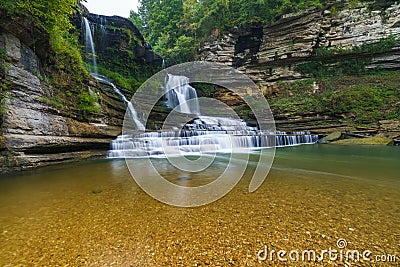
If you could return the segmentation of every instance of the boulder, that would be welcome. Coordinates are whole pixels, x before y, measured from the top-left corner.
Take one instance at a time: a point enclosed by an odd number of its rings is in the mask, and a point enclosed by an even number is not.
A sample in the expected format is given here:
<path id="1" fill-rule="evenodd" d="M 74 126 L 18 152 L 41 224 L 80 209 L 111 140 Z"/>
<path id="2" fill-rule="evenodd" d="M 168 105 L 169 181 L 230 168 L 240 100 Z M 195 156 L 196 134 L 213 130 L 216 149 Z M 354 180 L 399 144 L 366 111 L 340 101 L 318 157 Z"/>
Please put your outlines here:
<path id="1" fill-rule="evenodd" d="M 342 135 L 342 133 L 338 131 L 336 131 L 331 133 L 325 137 L 321 139 L 320 139 L 319 143 L 325 144 L 323 143 L 329 143 L 340 139 Z"/>

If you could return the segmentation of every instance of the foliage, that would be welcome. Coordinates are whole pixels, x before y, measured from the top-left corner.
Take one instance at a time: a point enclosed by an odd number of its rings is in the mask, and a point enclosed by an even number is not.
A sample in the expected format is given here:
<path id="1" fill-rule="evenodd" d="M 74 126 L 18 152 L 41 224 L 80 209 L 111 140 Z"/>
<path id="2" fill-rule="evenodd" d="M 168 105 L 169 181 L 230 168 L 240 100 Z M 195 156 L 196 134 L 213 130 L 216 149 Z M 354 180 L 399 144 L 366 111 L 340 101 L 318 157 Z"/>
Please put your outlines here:
<path id="1" fill-rule="evenodd" d="M 57 108 L 59 110 L 63 110 L 64 106 L 63 103 L 65 102 L 61 96 L 59 95 L 54 95 L 50 97 L 44 96 L 39 99 L 47 105 Z"/>
<path id="2" fill-rule="evenodd" d="M 191 87 L 192 85 L 196 90 L 198 93 L 200 97 L 212 97 L 214 93 L 216 90 L 216 86 L 213 84 L 207 83 L 203 83 L 198 82 L 194 83 L 191 83 Z"/>
<path id="3" fill-rule="evenodd" d="M 5 60 L 7 56 L 5 49 L 1 48 L 0 51 L 0 122 L 2 122 L 4 111 L 5 113 L 5 103 L 6 101 L 9 97 L 8 91 L 9 83 L 5 80 L 6 64 Z"/>
<path id="4" fill-rule="evenodd" d="M 89 113 L 96 113 L 100 111 L 100 107 L 98 104 L 98 99 L 97 95 L 93 92 L 89 92 L 83 91 L 78 95 L 79 102 L 79 106 L 81 111 L 83 111 L 85 117 L 87 117 Z"/>
<path id="5" fill-rule="evenodd" d="M 115 49 L 108 49 L 107 53 L 98 54 L 98 72 L 110 78 L 115 82 L 117 86 L 130 90 L 134 93 L 141 85 L 141 84 L 153 75 L 160 66 L 156 66 L 147 64 L 140 64 L 135 60 L 135 56 L 129 53 L 131 51 L 118 51 Z"/>
<path id="6" fill-rule="evenodd" d="M 309 75 L 312 77 L 325 77 L 332 76 L 349 75 L 353 75 L 362 74 L 366 72 L 365 68 L 371 61 L 371 59 L 367 57 L 363 58 L 346 59 L 341 61 L 326 61 L 328 60 L 320 61 L 313 61 L 300 64 L 294 69 L 302 74 Z"/>
<path id="7" fill-rule="evenodd" d="M 7 53 L 5 49 L 4 48 L 0 48 L 0 60 L 2 60 L 2 61 L 6 59 L 7 55 Z"/>
<path id="8" fill-rule="evenodd" d="M 98 70 L 101 74 L 106 76 L 112 80 L 118 87 L 121 87 L 126 89 L 130 89 L 134 87 L 135 81 L 136 81 L 134 77 L 125 75 L 121 75 L 120 73 L 113 71 L 110 70 L 102 66 L 98 66 Z"/>
<path id="9" fill-rule="evenodd" d="M 140 29 L 149 43 L 154 47 L 155 51 L 170 63 L 176 63 L 193 59 L 194 52 L 198 47 L 201 42 L 215 30 L 223 31 L 230 28 L 255 22 L 271 23 L 280 15 L 290 12 L 295 12 L 315 7 L 319 8 L 322 7 L 322 0 L 298 0 L 296 1 L 284 0 L 174 0 L 164 1 L 158 0 L 141 0 L 138 13 L 132 12 L 130 18 L 133 23 Z"/>
<path id="10" fill-rule="evenodd" d="M 82 60 L 78 47 L 79 47 L 77 36 L 73 32 L 74 27 L 71 23 L 70 18 L 74 11 L 79 0 L 54 0 L 50 1 L 42 0 L 16 0 L 14 8 L 19 12 L 31 15 L 34 23 L 36 26 L 44 28 L 48 32 L 50 39 L 50 44 L 56 55 L 56 66 L 60 69 L 69 72 L 73 74 L 77 72 L 82 75 L 87 74 L 83 71 Z"/>
<path id="11" fill-rule="evenodd" d="M 82 57 L 80 53 L 80 46 L 78 42 L 78 33 L 72 24 L 70 19 L 73 13 L 76 12 L 76 7 L 80 0 L 54 0 L 50 1 L 44 0 L 3 0 L 0 7 L 1 9 L 14 16 L 25 16 L 25 19 L 31 22 L 34 27 L 44 30 L 46 36 L 38 36 L 35 38 L 49 38 L 49 48 L 50 62 L 44 62 L 46 74 L 46 82 L 49 82 L 54 88 L 54 93 L 51 98 L 41 99 L 46 103 L 62 110 L 67 106 L 63 102 L 65 95 L 65 91 L 70 89 L 74 91 L 73 97 L 70 98 L 71 103 L 77 103 L 77 97 L 85 79 L 89 78 L 89 73 L 84 67 Z M 35 50 L 35 45 L 34 43 L 32 49 Z M 39 78 L 43 78 L 38 73 Z M 82 112 L 87 112 L 83 109 Z M 48 60 L 48 58 L 42 60 Z"/>
<path id="12" fill-rule="evenodd" d="M 268 99 L 274 114 L 283 114 L 287 113 L 297 115 L 307 113 L 316 113 L 325 115 L 350 117 L 353 122 L 357 124 L 374 123 L 380 120 L 387 119 L 400 119 L 400 92 L 398 85 L 400 82 L 400 71 L 395 71 L 391 72 L 381 72 L 374 74 L 359 76 L 344 76 L 339 80 L 335 78 L 331 78 L 309 79 L 292 83 L 284 83 L 280 84 L 281 90 L 287 94 L 276 98 Z M 314 82 L 319 85 L 317 90 L 314 86 Z"/>
<path id="13" fill-rule="evenodd" d="M 317 60 L 303 63 L 296 66 L 295 70 L 303 74 L 313 77 L 321 77 L 345 75 L 354 75 L 366 73 L 366 66 L 371 63 L 371 59 L 370 54 L 387 52 L 397 45 L 399 40 L 396 36 L 391 34 L 388 37 L 380 39 L 377 43 L 364 43 L 359 46 L 354 46 L 347 49 L 340 47 L 329 48 L 323 47 L 318 48 L 316 51 Z M 339 61 L 333 57 L 338 55 L 355 55 L 352 57 L 347 57 Z M 367 54 L 362 56 L 356 54 Z"/>
<path id="14" fill-rule="evenodd" d="M 2 118 L 5 111 L 5 104 L 8 98 L 10 97 L 8 93 L 8 88 L 7 84 L 3 83 L 2 83 L 0 87 L 0 123 L 2 120 Z"/>
<path id="15" fill-rule="evenodd" d="M 374 43 L 366 42 L 358 46 L 353 46 L 350 48 L 345 48 L 338 46 L 331 48 L 323 47 L 319 47 L 316 51 L 316 55 L 323 58 L 326 57 L 330 57 L 336 55 L 344 55 L 358 53 L 380 53 L 389 51 L 399 43 L 400 38 L 393 34 L 390 34 L 389 36 L 382 38 L 377 42 Z"/>
<path id="16" fill-rule="evenodd" d="M 400 40 L 400 38 L 393 34 L 390 34 L 389 36 L 385 38 L 381 38 L 378 42 L 374 43 L 364 43 L 360 46 L 356 46 L 352 47 L 351 52 L 356 53 L 378 53 L 385 52 L 390 50 L 397 45 Z"/>

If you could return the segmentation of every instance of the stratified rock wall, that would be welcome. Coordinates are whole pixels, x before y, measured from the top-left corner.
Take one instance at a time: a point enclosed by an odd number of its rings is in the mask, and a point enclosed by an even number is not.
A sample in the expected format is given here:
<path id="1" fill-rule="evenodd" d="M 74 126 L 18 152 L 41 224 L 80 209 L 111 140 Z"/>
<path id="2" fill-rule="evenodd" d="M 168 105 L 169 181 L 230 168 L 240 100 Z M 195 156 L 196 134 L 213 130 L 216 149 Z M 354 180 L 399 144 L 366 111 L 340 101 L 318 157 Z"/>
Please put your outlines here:
<path id="1" fill-rule="evenodd" d="M 204 44 L 199 52 L 199 59 L 209 61 L 223 63 L 234 67 L 247 74 L 253 81 L 259 85 L 265 94 L 273 93 L 275 82 L 280 81 L 290 81 L 307 77 L 294 70 L 296 65 L 312 60 L 316 57 L 316 50 L 322 47 L 329 48 L 333 47 L 347 49 L 369 43 L 374 43 L 391 35 L 400 36 L 400 4 L 394 4 L 383 9 L 371 10 L 372 6 L 362 5 L 352 8 L 344 4 L 334 12 L 329 8 L 322 10 L 310 10 L 303 13 L 289 14 L 283 16 L 274 24 L 265 26 L 257 25 L 250 26 L 245 29 L 232 29 L 230 33 L 219 36 L 211 36 Z M 400 45 L 388 52 L 372 54 L 372 63 L 366 68 L 393 69 L 400 69 Z M 247 47 L 242 45 L 247 43 Z"/>
<path id="2" fill-rule="evenodd" d="M 352 8 L 346 1 L 334 1 L 323 10 L 314 9 L 299 13 L 287 14 L 271 25 L 251 25 L 241 29 L 235 28 L 224 34 L 214 34 L 205 41 L 198 54 L 198 59 L 213 62 L 218 62 L 231 66 L 248 75 L 260 88 L 266 97 L 278 97 L 289 92 L 281 92 L 280 82 L 291 82 L 309 77 L 308 75 L 298 72 L 296 67 L 304 63 L 321 61 L 321 56 L 316 53 L 321 48 L 353 51 L 352 47 L 361 47 L 362 45 L 376 43 L 382 39 L 391 36 L 400 37 L 400 4 L 386 3 L 384 7 L 366 3 L 362 3 Z M 331 118 L 324 115 L 314 114 L 305 114 L 293 117 L 289 114 L 274 114 L 278 130 L 312 130 L 316 132 L 329 132 L 333 129 L 346 130 L 347 126 L 340 123 L 337 118 Z M 370 62 L 364 69 L 396 70 L 400 68 L 400 44 L 386 51 L 365 53 L 349 52 L 343 54 L 335 53 L 328 58 L 332 63 L 344 61 L 353 58 L 369 58 Z M 214 96 L 228 103 L 238 103 L 232 107 L 239 108 L 242 103 L 228 92 L 219 91 Z M 244 117 L 248 122 L 253 119 Z M 315 91 L 319 87 L 315 85 Z"/>
<path id="3" fill-rule="evenodd" d="M 97 91 L 99 99 L 103 104 L 103 109 L 96 118 L 92 118 L 93 123 L 81 121 L 80 116 L 72 110 L 68 115 L 48 103 L 53 97 L 54 88 L 48 83 L 44 81 L 47 77 L 42 74 L 40 59 L 33 50 L 15 36 L 2 30 L 0 34 L 0 47 L 5 53 L 2 86 L 6 89 L 7 94 L 4 103 L 1 132 L 3 146 L 0 146 L 0 164 L 2 171 L 14 169 L 21 169 L 75 160 L 88 157 L 103 155 L 108 149 L 110 140 L 119 134 L 123 116 L 124 107 L 120 100 L 112 94 L 112 90 L 108 88 L 102 88 L 93 81 L 87 84 L 87 90 Z"/>
<path id="4" fill-rule="evenodd" d="M 0 93 L 1 98 L 0 113 L 1 117 L 0 144 L 0 173 L 9 171 L 72 161 L 90 157 L 105 156 L 110 146 L 110 141 L 120 134 L 126 108 L 120 98 L 109 85 L 100 84 L 93 78 L 83 77 L 83 84 L 76 88 L 77 85 L 68 83 L 68 77 L 65 78 L 64 83 L 60 88 L 52 82 L 53 74 L 57 75 L 60 70 L 53 68 L 54 58 L 48 36 L 44 30 L 33 25 L 30 18 L 22 15 L 12 15 L 0 9 Z M 133 75 L 146 74 L 151 75 L 155 64 L 159 69 L 161 65 L 161 58 L 153 53 L 150 46 L 145 44 L 142 36 L 129 20 L 118 17 L 107 17 L 86 13 L 92 24 L 100 26 L 102 22 L 108 21 L 108 27 L 104 29 L 107 42 L 99 44 L 101 58 L 106 60 L 106 54 L 111 51 L 117 53 L 122 57 L 132 54 L 133 64 L 127 56 L 120 66 L 115 66 L 122 68 Z M 79 101 L 78 93 L 86 93 L 96 97 L 95 105 L 99 108 L 98 112 L 84 112 L 79 107 L 79 103 L 71 103 L 71 101 Z M 120 89 L 128 98 L 131 92 Z M 80 19 L 77 28 L 81 29 Z M 111 67 L 113 62 L 108 62 Z"/>

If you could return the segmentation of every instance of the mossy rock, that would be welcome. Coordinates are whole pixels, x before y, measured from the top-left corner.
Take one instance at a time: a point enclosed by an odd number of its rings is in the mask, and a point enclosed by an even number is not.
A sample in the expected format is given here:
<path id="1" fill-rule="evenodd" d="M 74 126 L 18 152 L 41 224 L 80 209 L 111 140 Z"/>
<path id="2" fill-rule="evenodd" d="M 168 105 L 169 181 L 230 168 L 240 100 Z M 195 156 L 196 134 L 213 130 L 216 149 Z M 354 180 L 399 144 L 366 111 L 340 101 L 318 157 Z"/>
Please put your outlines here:
<path id="1" fill-rule="evenodd" d="M 341 138 L 342 134 L 340 131 L 337 131 L 333 132 L 328 135 L 320 140 L 320 143 L 327 143 L 339 140 Z"/>
<path id="2" fill-rule="evenodd" d="M 0 151 L 3 150 L 7 149 L 6 148 L 6 145 L 4 136 L 0 136 Z"/>
<path id="3" fill-rule="evenodd" d="M 351 145 L 389 145 L 393 143 L 393 140 L 389 138 L 376 136 L 377 137 L 359 138 L 345 139 L 332 142 L 332 144 Z"/>
<path id="4" fill-rule="evenodd" d="M 84 136 L 88 137 L 93 136 L 93 137 L 102 136 L 102 135 L 96 127 L 87 123 L 80 122 L 69 118 L 66 118 L 69 134 L 73 136 Z"/>

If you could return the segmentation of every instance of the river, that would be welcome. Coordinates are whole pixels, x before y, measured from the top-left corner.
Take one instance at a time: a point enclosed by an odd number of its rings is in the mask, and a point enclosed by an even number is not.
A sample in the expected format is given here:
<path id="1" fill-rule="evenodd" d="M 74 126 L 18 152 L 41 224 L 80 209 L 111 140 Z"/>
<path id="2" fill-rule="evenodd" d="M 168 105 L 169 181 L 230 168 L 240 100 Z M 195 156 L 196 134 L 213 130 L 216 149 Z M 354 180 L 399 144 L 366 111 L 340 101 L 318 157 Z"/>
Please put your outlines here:
<path id="1" fill-rule="evenodd" d="M 243 178 L 235 188 L 223 198 L 208 205 L 194 208 L 176 208 L 156 201 L 141 190 L 131 177 L 123 159 L 106 159 L 54 166 L 2 176 L 0 182 L 0 265 L 77 265 L 109 266 L 113 264 L 120 266 L 229 266 L 259 266 L 261 262 L 257 257 L 259 250 L 291 251 L 339 249 L 337 241 L 343 238 L 347 243 L 345 249 L 364 251 L 371 250 L 371 261 L 377 261 L 377 256 L 400 253 L 400 152 L 397 147 L 367 146 L 304 145 L 277 149 L 276 158 L 270 173 L 260 188 L 252 194 L 247 191 L 252 169 L 251 163 Z M 169 179 L 178 183 L 189 182 L 207 182 L 207 175 L 185 180 L 173 169 L 168 169 L 164 159 L 155 159 Z M 274 253 L 264 261 L 285 266 L 301 265 L 301 258 L 282 262 Z M 345 259 L 329 259 L 325 257 L 323 262 L 305 262 L 311 266 L 325 266 L 343 263 Z M 358 262 L 351 262 L 353 266 L 366 266 L 365 258 Z M 366 265 L 391 266 L 387 263 Z M 209 172 L 218 172 L 218 166 Z M 222 169 L 225 163 L 221 160 L 220 165 Z M 255 153 L 250 159 L 257 159 Z"/>

